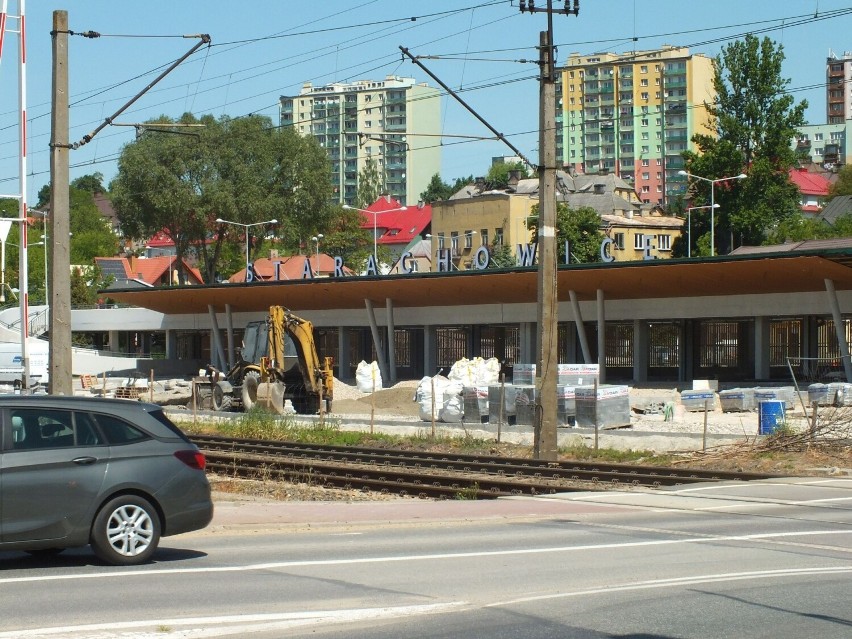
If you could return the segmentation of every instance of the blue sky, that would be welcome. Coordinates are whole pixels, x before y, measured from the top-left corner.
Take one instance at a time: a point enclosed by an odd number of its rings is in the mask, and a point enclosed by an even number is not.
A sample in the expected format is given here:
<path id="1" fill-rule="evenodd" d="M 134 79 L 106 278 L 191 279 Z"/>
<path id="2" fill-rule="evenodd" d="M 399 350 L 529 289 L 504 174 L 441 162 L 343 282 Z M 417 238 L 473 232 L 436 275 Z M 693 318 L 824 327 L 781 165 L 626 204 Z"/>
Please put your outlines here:
<path id="1" fill-rule="evenodd" d="M 56 9 L 68 10 L 71 31 L 98 31 L 104 36 L 94 40 L 72 35 L 69 44 L 72 141 L 79 141 L 157 76 L 161 69 L 190 49 L 196 41 L 173 36 L 208 32 L 214 46 L 201 50 L 115 120 L 131 124 L 164 114 L 177 118 L 184 112 L 237 116 L 258 112 L 277 120 L 279 95 L 296 94 L 306 80 L 318 83 L 380 78 L 393 74 L 429 80 L 412 62 L 401 60 L 400 44 L 416 55 L 443 56 L 423 63 L 451 87 L 462 90 L 464 98 L 529 157 L 537 155 L 537 66 L 520 61 L 535 59 L 539 32 L 546 28 L 545 14 L 520 14 L 517 0 L 433 0 L 429 2 L 390 0 L 327 0 L 323 2 L 188 0 L 67 0 L 63 3 L 31 0 L 26 4 L 29 143 L 28 202 L 34 202 L 37 190 L 49 181 L 49 158 L 52 13 Z M 581 0 L 580 16 L 553 16 L 559 62 L 571 53 L 620 52 L 670 45 L 689 46 L 692 52 L 715 55 L 730 41 L 747 32 L 768 29 L 765 35 L 784 45 L 787 58 L 783 70 L 797 99 L 809 100 L 808 121 L 825 122 L 825 61 L 830 49 L 839 55 L 852 48 L 852 13 L 825 19 L 832 12 L 852 8 L 851 0 Z M 17 191 L 17 36 L 8 32 L 0 62 L 0 193 Z M 72 177 L 99 171 L 112 180 L 121 146 L 133 140 L 133 127 L 107 127 L 88 144 L 71 153 Z M 448 181 L 465 174 L 484 175 L 492 156 L 512 153 L 498 141 L 463 141 L 445 138 L 441 174 Z M 442 100 L 443 133 L 451 135 L 489 136 L 488 131 L 449 96 Z M 17 13 L 17 0 L 9 0 L 9 14 Z M 7 27 L 17 28 L 17 20 L 8 20 Z"/>

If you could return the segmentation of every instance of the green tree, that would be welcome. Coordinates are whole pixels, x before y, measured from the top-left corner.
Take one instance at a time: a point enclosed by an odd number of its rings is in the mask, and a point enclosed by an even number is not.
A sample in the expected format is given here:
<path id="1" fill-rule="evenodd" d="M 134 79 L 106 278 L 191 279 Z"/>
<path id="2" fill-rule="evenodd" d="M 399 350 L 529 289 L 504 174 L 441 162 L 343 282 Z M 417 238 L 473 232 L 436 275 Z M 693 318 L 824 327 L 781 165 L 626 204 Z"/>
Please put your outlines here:
<path id="1" fill-rule="evenodd" d="M 491 165 L 486 176 L 486 181 L 490 188 L 499 189 L 506 188 L 509 183 L 509 175 L 511 171 L 518 171 L 519 175 L 519 179 L 525 179 L 529 177 L 529 173 L 526 165 L 522 162 L 497 162 Z"/>
<path id="2" fill-rule="evenodd" d="M 572 263 L 589 263 L 601 261 L 600 252 L 600 244 L 603 237 L 601 230 L 601 218 L 597 211 L 590 207 L 581 207 L 577 209 L 571 209 L 566 203 L 561 202 L 557 204 L 557 228 L 556 237 L 558 258 L 559 262 L 565 262 L 565 242 L 569 242 Z M 532 207 L 531 216 L 528 220 L 529 227 L 533 230 L 533 242 L 538 243 L 538 203 Z"/>
<path id="3" fill-rule="evenodd" d="M 841 195 L 852 195 L 852 165 L 844 165 L 839 171 L 837 175 L 837 179 L 831 186 L 829 190 L 829 197 L 832 198 Z"/>
<path id="4" fill-rule="evenodd" d="M 488 268 L 509 268 L 517 266 L 517 258 L 511 247 L 504 244 L 499 246 L 489 246 L 489 253 L 490 257 L 489 261 Z"/>
<path id="5" fill-rule="evenodd" d="M 327 254 L 341 257 L 346 266 L 357 271 L 363 270 L 368 258 L 373 252 L 372 230 L 362 229 L 361 225 L 364 218 L 360 211 L 338 207 L 334 215 L 334 220 L 326 232 L 323 241 L 322 251 Z M 379 247 L 380 251 L 384 247 Z"/>
<path id="6" fill-rule="evenodd" d="M 109 221 L 104 218 L 95 204 L 92 192 L 72 186 L 70 190 L 70 216 L 69 225 L 73 238 L 70 244 L 71 251 L 70 256 L 72 264 L 85 265 L 91 265 L 96 257 L 110 257 L 116 255 L 118 248 L 118 239 L 111 229 Z"/>
<path id="7" fill-rule="evenodd" d="M 384 184 L 376 163 L 373 159 L 369 158 L 358 176 L 358 182 L 356 199 L 357 203 L 356 206 L 360 208 L 367 208 L 377 200 L 384 192 Z"/>
<path id="8" fill-rule="evenodd" d="M 431 203 L 437 201 L 447 200 L 454 192 L 453 187 L 442 180 L 439 173 L 435 173 L 432 177 L 425 191 L 420 194 L 420 200 L 426 203 Z"/>
<path id="9" fill-rule="evenodd" d="M 95 172 L 95 173 L 82 176 L 71 181 L 71 186 L 78 189 L 90 192 L 91 194 L 95 195 L 106 192 L 106 189 L 103 184 L 104 175 L 99 172 Z"/>
<path id="10" fill-rule="evenodd" d="M 145 239 L 162 229 L 174 243 L 178 257 L 183 258 L 196 251 L 203 263 L 205 280 L 211 283 L 220 269 L 224 245 L 229 244 L 244 247 L 248 229 L 250 257 L 258 256 L 266 236 L 273 236 L 281 245 L 298 250 L 301 239 L 327 230 L 333 222 L 333 209 L 329 206 L 332 190 L 327 155 L 313 138 L 300 136 L 291 128 L 274 128 L 269 118 L 258 116 L 239 118 L 204 116 L 199 119 L 186 113 L 179 121 L 205 125 L 196 136 L 176 135 L 148 132 L 122 149 L 118 175 L 111 185 L 112 198 L 124 234 L 133 239 Z M 240 226 L 273 220 L 279 224 L 266 228 Z M 178 260 L 178 273 L 181 283 L 185 281 L 183 262 Z M 163 116 L 156 121 L 166 126 L 173 122 Z M 238 224 L 216 223 L 217 218 Z"/>
<path id="11" fill-rule="evenodd" d="M 81 190 L 90 192 L 93 196 L 107 191 L 103 184 L 104 175 L 99 172 L 94 173 L 81 176 L 71 181 L 70 186 Z M 52 191 L 51 183 L 47 183 L 38 190 L 36 208 L 41 208 L 49 204 Z"/>
<path id="12" fill-rule="evenodd" d="M 760 244 L 766 241 L 766 232 L 798 211 L 798 190 L 788 179 L 788 170 L 795 164 L 796 156 L 789 142 L 804 123 L 805 100 L 797 104 L 786 90 L 790 80 L 782 78 L 783 47 L 766 38 L 762 40 L 748 34 L 745 39 L 728 45 L 714 61 L 714 88 L 717 96 L 712 104 L 706 104 L 716 135 L 696 134 L 693 138 L 700 152 L 684 152 L 687 172 L 712 180 L 747 173 L 748 179 L 715 184 L 715 202 L 720 205 L 715 214 L 715 236 L 717 252 L 726 252 L 741 244 Z M 711 184 L 704 180 L 692 180 L 696 203 L 709 204 Z"/>

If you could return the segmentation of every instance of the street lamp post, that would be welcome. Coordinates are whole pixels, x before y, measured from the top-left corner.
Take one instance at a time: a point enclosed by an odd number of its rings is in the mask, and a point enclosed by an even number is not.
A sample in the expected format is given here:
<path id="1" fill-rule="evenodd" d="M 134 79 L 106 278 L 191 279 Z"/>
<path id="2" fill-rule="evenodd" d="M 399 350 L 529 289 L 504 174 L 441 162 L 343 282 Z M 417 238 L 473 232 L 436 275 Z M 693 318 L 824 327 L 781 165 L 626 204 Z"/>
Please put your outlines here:
<path id="1" fill-rule="evenodd" d="M 721 205 L 715 204 L 694 207 L 690 207 L 687 209 L 688 217 L 688 257 L 691 257 L 691 210 L 711 209 L 711 211 L 719 208 Z M 712 229 L 713 223 L 711 217 L 711 237 L 712 235 Z"/>
<path id="2" fill-rule="evenodd" d="M 215 222 L 222 224 L 228 224 L 243 227 L 245 230 L 245 235 L 246 249 L 245 254 L 246 262 L 246 273 L 244 281 L 248 282 L 249 270 L 250 269 L 249 254 L 250 238 L 249 231 L 250 227 L 274 224 L 278 223 L 278 219 L 273 219 L 265 221 L 247 224 L 226 220 L 218 217 Z"/>
<path id="3" fill-rule="evenodd" d="M 725 178 L 712 179 L 692 174 L 682 169 L 678 174 L 707 182 L 711 184 L 711 202 L 710 206 L 711 214 L 711 256 L 715 256 L 715 237 L 714 214 L 716 208 L 714 192 L 716 183 L 722 182 L 735 179 L 743 179 L 748 178 L 746 174 L 742 173 L 736 176 L 724 177 Z"/>
<path id="4" fill-rule="evenodd" d="M 321 233 L 314 236 L 310 239 L 316 243 L 316 275 L 319 275 L 320 268 L 319 267 L 319 244 L 320 240 L 325 236 Z"/>
<path id="5" fill-rule="evenodd" d="M 362 209 L 345 204 L 341 207 L 347 210 L 355 210 L 364 213 L 373 215 L 374 237 L 374 261 L 378 270 L 377 249 L 377 214 L 401 211 L 407 210 L 407 206 L 380 211 L 372 211 L 368 209 Z"/>

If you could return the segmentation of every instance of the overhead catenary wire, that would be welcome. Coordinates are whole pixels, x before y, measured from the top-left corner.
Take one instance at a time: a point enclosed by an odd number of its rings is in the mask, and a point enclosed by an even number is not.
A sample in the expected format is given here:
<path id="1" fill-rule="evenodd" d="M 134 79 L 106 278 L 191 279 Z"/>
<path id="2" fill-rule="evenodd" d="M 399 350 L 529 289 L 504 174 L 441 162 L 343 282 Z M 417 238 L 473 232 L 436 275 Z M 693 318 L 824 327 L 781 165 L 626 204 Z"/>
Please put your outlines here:
<path id="1" fill-rule="evenodd" d="M 798 15 L 796 16 L 788 16 L 782 19 L 769 20 L 763 21 L 772 28 L 776 29 L 780 28 L 780 24 L 782 20 L 787 20 L 786 26 L 787 28 L 796 23 L 796 18 L 802 18 L 802 25 L 806 22 L 803 18 L 810 18 L 810 21 L 813 21 L 813 13 L 809 16 Z M 718 31 L 724 29 L 739 26 L 737 25 L 729 25 L 724 27 L 713 27 L 675 32 L 663 35 L 673 35 L 689 33 L 713 31 Z M 824 12 L 819 14 L 819 19 L 825 19 L 834 18 L 843 15 L 852 10 L 848 9 L 844 9 L 831 12 Z M 805 87 L 793 88 L 788 90 L 789 93 L 793 93 L 797 91 L 803 91 L 812 88 L 816 88 L 825 84 L 819 83 Z M 253 109 L 249 113 L 256 113 L 260 111 L 276 107 L 278 103 L 276 102 L 265 107 Z M 240 100 L 231 101 L 230 104 L 237 104 L 241 102 L 245 102 L 252 99 L 252 95 Z M 736 34 L 719 39 L 722 40 L 727 40 L 737 38 Z M 653 35 L 638 36 L 644 39 L 652 37 L 659 37 L 652 34 Z M 465 10 L 469 10 L 470 7 L 459 8 L 460 11 Z M 214 46 L 222 46 L 230 43 L 222 43 Z M 206 83 L 214 78 L 209 78 L 203 82 Z M 761 22 L 756 23 L 749 23 L 750 27 Z M 202 95 L 204 91 L 198 91 L 198 95 Z M 167 104 L 171 101 L 165 101 L 160 104 Z M 687 46 L 696 46 L 697 42 L 692 44 Z M 694 108 L 701 108 L 701 105 L 698 105 Z M 30 120 L 40 117 L 36 116 Z M 117 36 L 121 34 L 113 34 Z M 576 42 L 573 44 L 581 44 Z M 185 99 L 183 96 L 181 99 Z M 493 4 L 497 3 L 489 3 Z"/>

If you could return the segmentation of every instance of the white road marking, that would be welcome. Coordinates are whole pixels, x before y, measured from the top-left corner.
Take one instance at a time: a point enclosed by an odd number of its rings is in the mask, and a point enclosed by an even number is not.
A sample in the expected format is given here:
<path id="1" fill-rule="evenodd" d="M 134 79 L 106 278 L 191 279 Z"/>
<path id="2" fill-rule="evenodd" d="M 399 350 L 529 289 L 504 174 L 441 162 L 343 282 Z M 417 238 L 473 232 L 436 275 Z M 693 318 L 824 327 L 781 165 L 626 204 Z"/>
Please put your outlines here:
<path id="1" fill-rule="evenodd" d="M 770 502 L 755 502 L 749 501 L 732 504 L 695 508 L 696 511 L 719 510 L 732 508 L 753 507 L 759 507 L 766 508 L 780 506 L 807 506 L 813 504 L 844 501 L 852 501 L 852 497 L 838 497 L 836 498 L 831 498 L 808 500 L 803 500 L 787 501 L 777 500 Z"/>
<path id="2" fill-rule="evenodd" d="M 591 595 L 596 595 L 637 590 L 663 588 L 733 581 L 761 579 L 807 575 L 820 575 L 852 573 L 852 566 L 831 566 L 829 567 L 820 567 L 756 571 L 736 573 L 723 573 L 712 575 L 699 575 L 687 577 L 654 580 L 602 587 L 593 589 L 572 592 L 519 598 L 488 604 L 484 607 L 497 607 L 539 601 Z"/>
<path id="3" fill-rule="evenodd" d="M 852 535 L 852 530 L 814 530 L 771 533 L 758 533 L 746 535 L 710 535 L 672 539 L 540 548 L 530 548 L 494 551 L 425 554 L 349 559 L 307 560 L 274 562 L 232 566 L 220 566 L 168 569 L 134 570 L 80 574 L 46 575 L 27 577 L 0 578 L 0 585 L 31 582 L 66 581 L 89 579 L 127 579 L 159 575 L 229 573 L 265 570 L 277 570 L 321 566 L 333 566 L 420 561 L 451 560 L 470 558 L 558 553 L 672 545 L 715 543 L 733 541 L 769 541 L 782 538 L 810 536 Z M 809 545 L 800 543 L 796 545 Z"/>
<path id="4" fill-rule="evenodd" d="M 204 638 L 237 634 L 244 636 L 255 630 L 266 631 L 296 627 L 311 624 L 343 623 L 366 620 L 395 618 L 415 614 L 431 614 L 444 612 L 465 605 L 465 602 L 448 602 L 436 604 L 343 610 L 338 610 L 199 617 L 116 622 L 0 632 L 0 639 L 37 639 L 43 637 L 72 636 L 76 639 L 106 639 L 119 638 L 126 639 L 195 637 Z M 190 628 L 174 632 L 175 627 L 184 628 L 188 626 L 219 626 L 214 628 Z M 136 628 L 138 632 L 130 634 Z"/>

